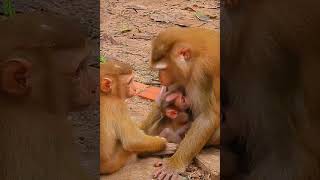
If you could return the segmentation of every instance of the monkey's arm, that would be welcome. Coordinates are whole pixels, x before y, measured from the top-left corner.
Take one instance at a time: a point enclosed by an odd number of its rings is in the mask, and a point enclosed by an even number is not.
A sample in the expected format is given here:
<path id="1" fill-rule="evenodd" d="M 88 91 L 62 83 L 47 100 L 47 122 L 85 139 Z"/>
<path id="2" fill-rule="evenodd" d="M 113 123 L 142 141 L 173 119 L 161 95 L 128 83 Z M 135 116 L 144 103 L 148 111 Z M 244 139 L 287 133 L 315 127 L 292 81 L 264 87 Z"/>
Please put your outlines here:
<path id="1" fill-rule="evenodd" d="M 180 171 L 184 171 L 185 168 L 192 160 L 201 150 L 203 148 L 210 138 L 214 131 L 214 119 L 212 114 L 210 113 L 202 113 L 196 118 L 192 124 L 190 129 L 189 130 L 186 134 L 184 139 L 180 143 L 179 147 L 174 155 L 167 160 L 168 164 L 167 165 L 176 170 Z"/>
<path id="2" fill-rule="evenodd" d="M 139 128 L 143 130 L 144 132 L 148 132 L 149 129 L 154 125 L 157 120 L 161 119 L 162 116 L 161 113 L 159 105 L 157 103 L 153 103 L 152 105 L 152 109 L 150 113 L 148 115 L 146 119 L 140 123 L 139 124 Z"/>
<path id="3" fill-rule="evenodd" d="M 177 169 L 184 169 L 201 150 L 208 142 L 210 138 L 215 138 L 215 140 L 220 142 L 220 80 L 217 76 L 214 80 L 215 84 L 214 85 L 214 92 L 210 99 L 211 99 L 210 103 L 206 106 L 202 107 L 202 109 L 208 109 L 200 113 L 195 119 L 191 125 L 190 129 L 187 132 L 184 139 L 182 140 L 176 153 L 168 160 L 169 164 Z"/>
<path id="4" fill-rule="evenodd" d="M 140 129 L 137 126 L 130 118 L 125 118 L 127 119 L 122 119 L 122 122 L 116 127 L 116 133 L 123 146 L 124 149 L 128 151 L 137 153 L 142 152 L 156 152 L 165 149 L 167 141 L 163 138 L 156 136 L 151 136 L 147 135 Z"/>

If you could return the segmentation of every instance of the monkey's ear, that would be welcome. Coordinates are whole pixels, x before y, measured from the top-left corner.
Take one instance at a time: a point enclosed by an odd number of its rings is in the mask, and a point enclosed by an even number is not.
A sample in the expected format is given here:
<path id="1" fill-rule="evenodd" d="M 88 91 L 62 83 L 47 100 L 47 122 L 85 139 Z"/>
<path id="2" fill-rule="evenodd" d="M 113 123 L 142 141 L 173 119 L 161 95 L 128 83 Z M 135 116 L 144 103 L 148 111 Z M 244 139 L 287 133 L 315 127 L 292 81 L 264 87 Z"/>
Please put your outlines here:
<path id="1" fill-rule="evenodd" d="M 165 112 L 167 117 L 169 117 L 171 119 L 176 119 L 178 115 L 178 111 L 174 109 L 168 108 L 167 108 Z"/>
<path id="2" fill-rule="evenodd" d="M 191 58 L 191 51 L 192 47 L 191 49 L 190 45 L 184 43 L 182 44 L 177 44 L 175 50 L 178 55 L 178 56 L 182 56 L 183 57 L 185 61 L 189 61 Z"/>
<path id="3" fill-rule="evenodd" d="M 100 86 L 101 91 L 107 94 L 111 92 L 112 88 L 111 89 L 112 84 L 112 80 L 109 78 L 104 78 L 101 83 Z"/>
<path id="4" fill-rule="evenodd" d="M 25 95 L 29 93 L 31 89 L 30 81 L 31 77 L 30 78 L 31 72 L 31 64 L 29 61 L 22 59 L 11 59 L 13 60 L 8 60 L 3 63 L 0 68 L 0 86 L 1 90 L 9 94 L 10 95 L 17 96 L 21 96 Z"/>
<path id="5" fill-rule="evenodd" d="M 166 96 L 165 100 L 166 102 L 170 102 L 174 100 L 180 96 L 180 93 L 173 93 L 169 94 L 168 96 Z"/>

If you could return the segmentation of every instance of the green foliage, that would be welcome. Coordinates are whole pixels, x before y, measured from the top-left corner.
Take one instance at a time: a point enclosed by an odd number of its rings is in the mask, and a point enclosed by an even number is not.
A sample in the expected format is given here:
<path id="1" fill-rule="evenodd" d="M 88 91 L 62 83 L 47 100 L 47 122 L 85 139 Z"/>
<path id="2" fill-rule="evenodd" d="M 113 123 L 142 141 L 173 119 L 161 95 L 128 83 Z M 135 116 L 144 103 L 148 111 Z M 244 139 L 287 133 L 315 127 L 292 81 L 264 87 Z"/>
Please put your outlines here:
<path id="1" fill-rule="evenodd" d="M 6 16 L 10 16 L 8 17 L 15 15 L 15 11 L 12 0 L 3 0 L 3 7 L 4 15 Z"/>
<path id="2" fill-rule="evenodd" d="M 108 59 L 104 56 L 102 54 L 99 58 L 100 63 L 105 63 L 107 60 Z"/>

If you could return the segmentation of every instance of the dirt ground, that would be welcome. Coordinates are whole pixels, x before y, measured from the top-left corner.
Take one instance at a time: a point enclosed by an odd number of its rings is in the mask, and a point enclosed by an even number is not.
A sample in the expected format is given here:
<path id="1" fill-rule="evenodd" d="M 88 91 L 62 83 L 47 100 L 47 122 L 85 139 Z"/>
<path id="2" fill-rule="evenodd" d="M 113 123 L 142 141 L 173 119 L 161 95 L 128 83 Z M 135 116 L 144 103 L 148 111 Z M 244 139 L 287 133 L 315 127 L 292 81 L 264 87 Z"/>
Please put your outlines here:
<path id="1" fill-rule="evenodd" d="M 220 25 L 220 5 L 219 0 L 100 0 L 100 39 L 101 57 L 108 59 L 116 59 L 128 63 L 134 68 L 136 75 L 136 81 L 150 85 L 159 86 L 157 73 L 150 70 L 149 63 L 151 48 L 151 40 L 161 31 L 169 27 L 175 26 L 190 27 L 202 27 L 219 31 Z M 129 107 L 134 120 L 138 121 L 145 118 L 150 109 L 151 102 L 147 100 L 137 97 L 135 97 L 128 100 Z M 187 176 L 190 179 L 209 179 L 206 172 L 192 164 L 188 169 Z"/>
<path id="2" fill-rule="evenodd" d="M 220 23 L 220 17 L 219 10 L 220 4 L 218 0 L 130 0 L 101 0 L 100 7 L 100 43 L 102 56 L 108 59 L 116 59 L 130 64 L 134 69 L 136 73 L 136 81 L 150 85 L 159 85 L 157 73 L 150 70 L 149 63 L 151 48 L 151 40 L 161 31 L 169 27 L 174 26 L 202 27 L 219 31 Z M 138 120 L 144 117 L 146 112 L 150 109 L 150 102 L 136 97 L 129 100 L 132 116 Z M 197 13 L 207 15 L 209 21 L 203 21 L 196 17 Z"/>

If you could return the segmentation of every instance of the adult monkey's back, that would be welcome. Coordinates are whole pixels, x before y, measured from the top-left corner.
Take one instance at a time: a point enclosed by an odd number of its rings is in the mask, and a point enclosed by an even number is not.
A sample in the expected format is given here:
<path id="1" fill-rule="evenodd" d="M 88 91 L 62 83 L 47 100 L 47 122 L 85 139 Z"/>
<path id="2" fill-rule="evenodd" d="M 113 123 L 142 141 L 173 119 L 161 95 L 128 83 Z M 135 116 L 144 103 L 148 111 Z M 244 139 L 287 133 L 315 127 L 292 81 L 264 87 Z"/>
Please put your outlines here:
<path id="1" fill-rule="evenodd" d="M 169 86 L 173 84 L 180 84 L 186 88 L 186 96 L 190 99 L 191 103 L 194 121 L 191 126 L 185 137 L 180 144 L 176 153 L 171 157 L 165 160 L 162 168 L 154 174 L 160 179 L 163 177 L 176 177 L 178 173 L 184 171 L 186 167 L 192 160 L 208 142 L 214 132 L 217 143 L 220 138 L 219 130 L 220 128 L 220 37 L 219 33 L 211 30 L 196 28 L 169 28 L 158 35 L 153 44 L 151 64 L 153 68 L 159 70 L 160 83 L 165 86 Z M 153 111 L 142 125 L 142 129 L 148 129 L 157 119 L 160 113 L 159 108 L 155 104 Z"/>
<path id="2" fill-rule="evenodd" d="M 319 1 L 309 0 L 304 1 L 294 0 L 285 0 L 281 1 L 271 0 L 241 0 L 234 7 L 222 9 L 221 31 L 222 35 L 222 74 L 223 83 L 222 91 L 225 95 L 222 102 L 225 113 L 225 120 L 241 140 L 238 145 L 245 149 L 240 155 L 242 160 L 241 165 L 246 166 L 245 179 L 250 180 L 270 179 L 275 180 L 302 180 L 306 179 L 313 180 L 320 179 L 319 171 L 320 144 L 314 141 L 320 137 L 320 85 L 319 80 L 320 70 L 320 20 Z M 228 132 L 223 132 L 222 137 Z M 221 166 L 222 172 L 225 167 Z"/>

